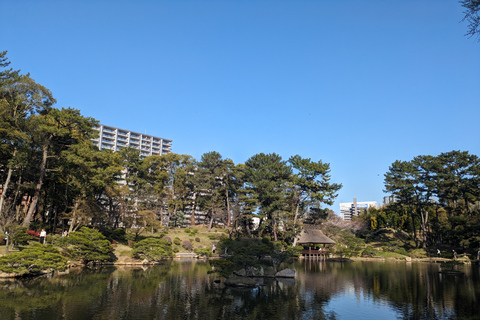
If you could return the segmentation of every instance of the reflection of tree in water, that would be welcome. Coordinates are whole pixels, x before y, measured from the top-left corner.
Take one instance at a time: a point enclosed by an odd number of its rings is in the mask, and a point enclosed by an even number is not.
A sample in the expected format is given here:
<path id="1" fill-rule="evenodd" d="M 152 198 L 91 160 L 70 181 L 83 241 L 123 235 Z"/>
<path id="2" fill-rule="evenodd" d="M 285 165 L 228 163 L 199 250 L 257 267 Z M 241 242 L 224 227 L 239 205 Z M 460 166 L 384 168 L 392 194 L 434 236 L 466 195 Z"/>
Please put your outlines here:
<path id="1" fill-rule="evenodd" d="M 468 272 L 469 277 L 463 277 L 447 276 L 439 274 L 439 265 L 427 263 L 407 263 L 369 262 L 331 263 L 306 261 L 296 267 L 313 273 L 308 274 L 300 273 L 296 279 L 304 282 L 305 291 L 313 291 L 317 295 L 328 299 L 332 296 L 343 293 L 348 289 L 352 289 L 360 303 L 366 297 L 379 304 L 387 303 L 404 319 L 447 319 L 461 317 L 476 317 L 480 312 L 480 307 L 476 302 L 480 297 L 480 285 L 478 273 Z M 476 266 L 469 266 L 465 268 L 479 268 Z"/>
<path id="2" fill-rule="evenodd" d="M 351 263 L 309 262 L 296 262 L 297 276 L 295 280 L 265 280 L 265 286 L 250 290 L 231 289 L 215 283 L 216 274 L 206 274 L 211 268 L 207 262 L 195 261 L 169 261 L 162 265 L 142 268 L 114 268 L 95 270 L 73 270 L 67 275 L 19 281 L 0 282 L 0 301 L 1 319 L 62 319 L 66 320 L 89 319 L 282 319 L 333 319 L 338 315 L 326 312 L 332 297 L 344 295 L 351 290 L 359 304 L 367 300 L 383 305 L 387 304 L 398 313 L 399 317 L 410 319 L 446 319 L 460 317 L 474 317 L 480 313 L 480 308 L 476 302 L 480 299 L 480 277 L 478 266 L 468 266 L 464 277 L 445 276 L 438 273 L 438 265 L 414 263 L 355 262 Z"/>
<path id="3" fill-rule="evenodd" d="M 61 315 L 70 313 L 72 305 L 76 305 L 79 301 L 86 303 L 91 303 L 101 296 L 104 291 L 106 281 L 111 273 L 112 269 L 103 269 L 102 272 L 79 269 L 77 270 L 72 270 L 69 274 L 51 278 L 47 277 L 34 278 L 22 280 L 12 280 L 0 282 L 0 310 L 2 310 L 2 319 L 31 319 L 27 315 L 33 312 L 40 318 L 45 314 L 49 315 L 53 312 Z M 80 318 L 74 318 L 66 317 L 66 319 L 82 319 Z M 43 318 L 50 318 L 48 315 Z"/>

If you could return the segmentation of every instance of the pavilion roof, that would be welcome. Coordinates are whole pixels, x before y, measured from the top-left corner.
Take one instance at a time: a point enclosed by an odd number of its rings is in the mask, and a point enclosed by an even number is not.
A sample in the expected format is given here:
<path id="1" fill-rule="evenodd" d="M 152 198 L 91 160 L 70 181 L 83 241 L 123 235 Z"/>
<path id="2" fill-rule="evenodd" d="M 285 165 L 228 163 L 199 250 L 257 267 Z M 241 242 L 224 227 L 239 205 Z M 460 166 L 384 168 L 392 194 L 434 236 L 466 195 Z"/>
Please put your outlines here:
<path id="1" fill-rule="evenodd" d="M 333 244 L 336 242 L 324 235 L 322 231 L 318 229 L 306 228 L 304 228 L 301 233 L 299 238 L 297 241 L 298 244 L 305 244 L 309 243 L 316 244 Z"/>

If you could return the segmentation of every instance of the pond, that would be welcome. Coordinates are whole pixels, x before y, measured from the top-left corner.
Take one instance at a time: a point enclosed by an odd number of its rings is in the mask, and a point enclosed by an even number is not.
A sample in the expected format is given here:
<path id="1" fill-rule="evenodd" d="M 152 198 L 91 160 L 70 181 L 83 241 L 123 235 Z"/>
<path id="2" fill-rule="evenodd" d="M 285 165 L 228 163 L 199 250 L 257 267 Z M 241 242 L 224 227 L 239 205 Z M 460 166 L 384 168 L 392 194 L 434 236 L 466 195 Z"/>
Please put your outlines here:
<path id="1" fill-rule="evenodd" d="M 349 262 L 297 261 L 291 267 L 297 271 L 296 279 L 265 280 L 263 286 L 248 290 L 225 288 L 222 283 L 215 283 L 218 275 L 207 272 L 212 269 L 208 262 L 191 260 L 166 262 L 162 265 L 142 268 L 125 267 L 90 269 L 73 269 L 67 274 L 24 280 L 6 280 L 0 282 L 0 316 L 1 320 L 54 319 L 74 320 L 79 319 L 230 319 L 440 319 L 477 318 L 480 313 L 480 270 L 478 265 L 458 266 L 466 274 L 459 276 L 439 274 L 440 265 L 432 263 L 378 262 L 363 261 Z"/>

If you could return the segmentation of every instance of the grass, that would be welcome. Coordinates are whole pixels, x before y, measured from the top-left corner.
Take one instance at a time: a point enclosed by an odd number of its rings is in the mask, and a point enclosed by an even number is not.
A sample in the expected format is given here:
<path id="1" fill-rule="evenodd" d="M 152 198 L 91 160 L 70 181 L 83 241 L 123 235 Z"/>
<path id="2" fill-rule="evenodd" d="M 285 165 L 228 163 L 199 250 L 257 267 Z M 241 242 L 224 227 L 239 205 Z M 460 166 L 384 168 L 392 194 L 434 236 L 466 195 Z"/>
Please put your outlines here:
<path id="1" fill-rule="evenodd" d="M 179 238 L 181 241 L 188 240 L 191 242 L 194 249 L 201 248 L 212 248 L 213 243 L 217 241 L 221 236 L 228 237 L 228 235 L 224 229 L 216 228 L 212 228 L 209 232 L 207 227 L 201 226 L 187 228 L 192 231 L 197 230 L 196 235 L 191 235 L 191 233 L 186 233 L 184 228 L 170 228 L 166 230 L 167 232 L 166 236 L 170 237 L 172 241 L 172 247 L 178 249 L 178 252 L 183 253 L 190 252 L 184 248 L 180 245 L 173 244 L 174 238 Z M 140 235 L 143 237 L 158 237 L 162 234 L 158 233 L 145 232 Z M 200 240 L 199 242 L 195 241 L 195 237 Z M 210 239 L 215 236 L 216 240 Z"/>

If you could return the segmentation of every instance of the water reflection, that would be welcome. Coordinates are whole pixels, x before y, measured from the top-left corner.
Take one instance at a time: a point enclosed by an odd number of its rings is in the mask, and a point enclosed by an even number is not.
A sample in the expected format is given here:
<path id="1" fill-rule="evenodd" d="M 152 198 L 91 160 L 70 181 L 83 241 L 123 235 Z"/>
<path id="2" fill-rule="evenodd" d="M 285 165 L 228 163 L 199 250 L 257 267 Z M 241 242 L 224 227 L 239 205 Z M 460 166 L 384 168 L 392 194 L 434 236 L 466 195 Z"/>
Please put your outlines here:
<path id="1" fill-rule="evenodd" d="M 439 319 L 474 318 L 480 313 L 478 302 L 480 298 L 480 272 L 478 266 L 463 266 L 464 276 L 448 276 L 439 274 L 439 264 L 366 262 L 341 263 L 314 261 L 297 261 L 293 266 L 297 271 L 297 279 L 265 279 L 262 286 L 252 290 L 241 290 L 228 288 L 214 282 L 218 275 L 207 273 L 211 268 L 208 262 L 184 261 L 171 261 L 159 266 L 148 268 L 102 268 L 94 270 L 71 270 L 68 274 L 20 281 L 14 280 L 0 282 L 0 307 L 2 320 L 51 319 L 75 320 L 80 319 L 268 319 L 368 319 L 374 318 Z"/>

